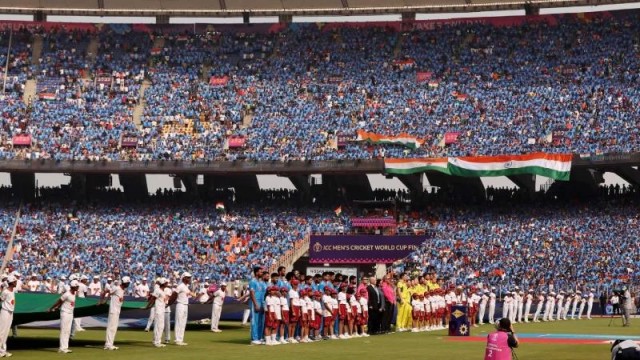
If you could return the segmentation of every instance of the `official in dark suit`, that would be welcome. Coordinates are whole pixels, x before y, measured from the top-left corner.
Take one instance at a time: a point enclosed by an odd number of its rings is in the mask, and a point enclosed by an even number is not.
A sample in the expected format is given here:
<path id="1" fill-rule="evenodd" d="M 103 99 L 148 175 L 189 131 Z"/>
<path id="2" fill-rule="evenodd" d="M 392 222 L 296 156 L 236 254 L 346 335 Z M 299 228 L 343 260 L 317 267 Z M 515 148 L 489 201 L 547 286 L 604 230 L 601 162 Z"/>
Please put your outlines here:
<path id="1" fill-rule="evenodd" d="M 376 285 L 378 280 L 374 277 L 370 277 L 370 283 L 367 287 L 368 299 L 368 315 L 369 313 L 368 327 L 369 335 L 378 334 L 380 331 L 381 321 L 384 310 L 384 297 L 380 289 Z"/>

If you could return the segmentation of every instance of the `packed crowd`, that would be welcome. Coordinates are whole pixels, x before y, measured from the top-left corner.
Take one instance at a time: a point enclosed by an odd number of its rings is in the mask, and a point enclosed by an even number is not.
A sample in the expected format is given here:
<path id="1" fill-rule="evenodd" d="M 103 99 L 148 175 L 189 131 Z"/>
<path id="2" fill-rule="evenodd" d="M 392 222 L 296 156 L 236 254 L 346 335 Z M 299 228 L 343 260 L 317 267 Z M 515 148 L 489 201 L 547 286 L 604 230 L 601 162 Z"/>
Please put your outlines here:
<path id="1" fill-rule="evenodd" d="M 217 211 L 215 202 L 195 202 L 168 192 L 160 193 L 143 202 L 132 203 L 113 191 L 84 204 L 74 202 L 66 189 L 41 189 L 39 200 L 23 206 L 13 246 L 13 258 L 7 269 L 35 276 L 41 281 L 80 272 L 88 268 L 103 279 L 125 272 L 137 280 L 179 268 L 189 270 L 199 281 L 234 281 L 248 278 L 251 266 L 273 267 L 280 257 L 296 248 L 311 233 L 356 233 L 351 217 L 358 213 L 356 207 L 344 206 L 338 215 L 332 207 L 295 205 L 285 191 L 264 191 L 256 199 L 258 206 L 230 200 L 224 202 L 226 211 Z M 602 198 L 568 203 L 552 199 L 502 202 L 487 201 L 473 205 L 440 204 L 435 196 L 431 205 L 421 210 L 393 213 L 403 233 L 427 234 L 431 237 L 415 252 L 393 268 L 398 272 L 416 272 L 435 271 L 448 283 L 459 285 L 495 285 L 500 293 L 518 286 L 522 288 L 561 289 L 577 286 L 608 290 L 640 276 L 640 253 L 635 245 L 639 235 L 636 192 L 619 195 L 615 192 Z M 0 236 L 8 240 L 11 236 L 18 207 L 8 196 L 0 211 Z M 0 243 L 0 251 L 6 251 L 7 241 Z"/>
<path id="2" fill-rule="evenodd" d="M 39 92 L 30 109 L 16 103 L 21 91 L 8 91 L 0 101 L 11 106 L 2 109 L 2 158 L 33 157 L 64 159 L 150 160 L 159 159 L 210 160 L 250 159 L 254 160 L 329 159 L 519 153 L 539 151 L 585 153 L 638 152 L 638 92 L 637 53 L 635 12 L 592 15 L 587 22 L 576 16 L 544 17 L 535 22 L 500 26 L 481 21 L 432 27 L 417 25 L 410 32 L 383 26 L 327 26 L 294 24 L 269 31 L 225 28 L 187 31 L 182 27 L 164 27 L 161 32 L 120 25 L 90 30 L 57 28 L 33 31 L 44 39 L 41 59 L 29 59 L 33 35 L 26 30 L 15 31 L 9 64 L 10 89 L 23 89 L 27 77 L 36 77 Z M 393 137 L 403 132 L 424 142 L 418 150 L 396 145 L 371 146 L 355 140 L 358 129 Z M 12 136 L 27 132 L 35 139 L 31 149 L 13 149 L 7 145 Z M 139 127 L 134 124 L 133 109 L 143 101 Z M 0 34 L 0 54 L 7 45 L 7 29 Z M 230 135 L 242 138 L 240 145 L 229 145 Z M 130 136 L 134 143 L 121 145 L 121 136 Z M 93 41 L 98 43 L 95 54 L 88 54 Z M 445 145 L 444 134 L 454 135 Z M 147 80 L 148 86 L 142 95 L 141 86 Z"/>

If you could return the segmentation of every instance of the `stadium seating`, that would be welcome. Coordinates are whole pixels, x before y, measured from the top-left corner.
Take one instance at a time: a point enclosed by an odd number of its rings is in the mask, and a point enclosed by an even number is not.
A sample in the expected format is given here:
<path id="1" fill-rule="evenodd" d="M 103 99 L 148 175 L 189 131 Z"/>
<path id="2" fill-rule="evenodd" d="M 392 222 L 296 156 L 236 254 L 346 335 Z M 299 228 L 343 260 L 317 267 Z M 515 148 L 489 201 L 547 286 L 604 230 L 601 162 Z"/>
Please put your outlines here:
<path id="1" fill-rule="evenodd" d="M 15 60 L 9 70 L 8 89 L 21 92 L 27 79 L 36 76 L 38 94 L 27 130 L 37 142 L 32 152 L 43 158 L 102 158 L 110 160 L 185 159 L 205 160 L 366 159 L 370 158 L 515 154 L 537 152 L 592 154 L 638 151 L 638 75 L 632 70 L 638 66 L 638 57 L 621 55 L 636 52 L 632 35 L 640 25 L 634 21 L 635 11 L 584 15 L 476 19 L 454 22 L 414 22 L 410 31 L 401 32 L 398 23 L 256 25 L 252 27 L 226 25 L 190 27 L 179 25 L 111 25 L 99 27 L 87 24 L 40 28 L 25 23 L 11 45 Z M 402 133 L 418 138 L 422 145 L 417 149 L 391 144 L 372 145 L 356 141 L 358 129 L 392 137 Z M 61 139 L 45 128 L 71 121 L 74 132 L 65 145 L 70 151 L 64 155 L 57 154 Z M 135 149 L 114 148 L 110 140 L 118 141 L 124 133 L 140 139 Z M 41 59 L 29 59 L 34 33 L 44 38 Z M 244 136 L 245 146 L 228 148 L 226 141 L 229 136 Z M 142 102 L 140 126 L 133 122 L 133 108 Z M 3 158 L 13 158 L 24 149 L 3 150 Z M 97 54 L 88 57 L 88 44 L 98 40 Z M 0 38 L 0 54 L 6 45 L 7 29 Z M 150 83 L 142 99 L 140 89 L 145 79 Z M 338 147 L 333 138 L 338 135 L 347 140 Z M 6 138 L 14 135 L 4 130 Z"/>

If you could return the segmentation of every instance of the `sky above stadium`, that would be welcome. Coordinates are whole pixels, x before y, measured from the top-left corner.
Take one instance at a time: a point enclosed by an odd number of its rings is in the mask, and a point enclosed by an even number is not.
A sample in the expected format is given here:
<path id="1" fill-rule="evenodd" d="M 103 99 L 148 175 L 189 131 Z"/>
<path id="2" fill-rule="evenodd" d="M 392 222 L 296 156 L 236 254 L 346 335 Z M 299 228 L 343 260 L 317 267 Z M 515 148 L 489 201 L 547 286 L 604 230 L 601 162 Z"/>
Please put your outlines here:
<path id="1" fill-rule="evenodd" d="M 155 17 L 121 17 L 49 16 L 47 21 L 60 22 L 104 23 L 155 23 Z M 356 22 L 379 21 L 400 21 L 400 15 L 377 15 L 375 16 L 293 16 L 293 22 Z M 625 4 L 541 9 L 540 14 L 575 13 L 635 9 L 640 8 L 640 2 Z M 430 14 L 417 14 L 415 19 L 420 20 L 505 16 L 524 16 L 524 9 L 515 11 L 505 11 L 462 13 Z M 271 175 L 259 175 L 258 181 L 262 189 L 281 188 L 295 188 L 288 178 Z M 179 24 L 204 23 L 242 23 L 243 19 L 240 16 L 236 18 L 172 18 L 171 23 Z M 70 183 L 70 177 L 62 174 L 36 174 L 36 181 L 39 186 L 58 186 Z M 372 188 L 406 189 L 398 179 L 387 179 L 382 175 L 370 173 L 369 178 Z M 159 188 L 173 188 L 173 179 L 167 175 L 147 175 L 148 189 L 152 194 Z M 486 178 L 481 178 L 485 187 L 516 187 L 514 183 L 505 177 Z M 629 184 L 614 173 L 604 173 L 605 184 Z M 0 20 L 8 20 L 29 21 L 33 18 L 28 15 L 0 15 Z M 251 17 L 251 23 L 272 23 L 278 21 L 278 17 Z M 11 185 L 9 173 L 0 173 L 0 186 L 7 186 Z M 537 175 L 536 188 L 546 183 L 548 179 Z M 118 175 L 112 175 L 113 187 L 120 187 Z M 424 182 L 426 189 L 430 188 L 426 178 Z"/>

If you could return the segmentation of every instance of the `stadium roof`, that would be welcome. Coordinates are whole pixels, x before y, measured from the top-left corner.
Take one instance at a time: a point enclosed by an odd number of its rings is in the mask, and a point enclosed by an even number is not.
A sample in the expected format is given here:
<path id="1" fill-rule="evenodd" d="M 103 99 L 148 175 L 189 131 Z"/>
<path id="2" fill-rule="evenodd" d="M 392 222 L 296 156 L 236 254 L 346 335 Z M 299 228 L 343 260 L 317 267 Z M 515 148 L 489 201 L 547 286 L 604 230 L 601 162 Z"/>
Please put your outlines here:
<path id="1" fill-rule="evenodd" d="M 186 17 L 236 17 L 244 15 L 257 16 L 302 15 L 310 16 L 317 15 L 365 15 L 411 13 L 440 13 L 488 11 L 521 9 L 528 5 L 541 8 L 603 5 L 636 2 L 627 0 L 422 0 L 0 0 L 0 14 L 29 14 L 91 16 L 163 16 Z"/>

